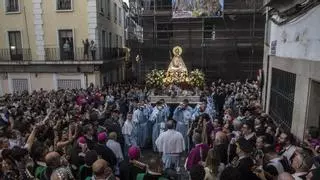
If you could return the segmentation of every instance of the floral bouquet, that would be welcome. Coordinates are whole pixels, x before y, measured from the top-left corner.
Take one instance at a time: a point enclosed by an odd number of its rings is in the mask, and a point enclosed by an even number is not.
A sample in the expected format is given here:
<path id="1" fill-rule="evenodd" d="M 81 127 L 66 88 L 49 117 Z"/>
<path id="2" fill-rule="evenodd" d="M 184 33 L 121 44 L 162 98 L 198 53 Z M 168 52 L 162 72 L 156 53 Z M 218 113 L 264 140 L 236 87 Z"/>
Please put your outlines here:
<path id="1" fill-rule="evenodd" d="M 205 83 L 205 77 L 203 72 L 198 69 L 194 69 L 196 70 L 191 71 L 189 75 L 189 78 L 187 79 L 190 85 L 194 87 L 203 87 Z"/>
<path id="2" fill-rule="evenodd" d="M 162 86 L 165 78 L 165 74 L 164 70 L 159 70 L 155 69 L 153 70 L 149 73 L 146 76 L 146 83 L 148 87 L 154 88 L 158 88 Z"/>
<path id="3" fill-rule="evenodd" d="M 163 81 L 164 85 L 169 86 L 167 85 L 174 84 L 178 85 L 182 83 L 187 83 L 188 76 L 187 72 L 180 72 L 176 71 L 178 72 L 168 72 L 166 75 L 166 76 Z"/>

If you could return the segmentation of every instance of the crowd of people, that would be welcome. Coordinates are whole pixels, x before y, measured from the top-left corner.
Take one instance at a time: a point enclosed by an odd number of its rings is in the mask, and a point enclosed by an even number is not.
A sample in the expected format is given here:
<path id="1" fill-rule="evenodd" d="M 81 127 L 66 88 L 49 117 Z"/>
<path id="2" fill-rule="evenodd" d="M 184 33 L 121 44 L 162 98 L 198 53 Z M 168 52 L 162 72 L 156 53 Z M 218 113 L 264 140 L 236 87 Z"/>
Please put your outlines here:
<path id="1" fill-rule="evenodd" d="M 100 179 L 143 180 L 174 179 L 183 179 L 181 173 L 186 172 L 190 180 L 246 180 L 270 180 L 277 179 L 281 180 L 300 179 L 316 180 L 320 179 L 320 148 L 319 129 L 311 126 L 306 132 L 305 140 L 299 142 L 288 129 L 282 128 L 274 122 L 270 116 L 264 113 L 260 101 L 261 94 L 258 83 L 253 81 L 226 83 L 220 79 L 196 93 L 200 95 L 200 103 L 194 105 L 190 103 L 187 95 L 184 101 L 176 105 L 168 104 L 163 100 L 154 103 L 150 103 L 149 96 L 150 92 L 143 86 L 128 84 L 109 85 L 103 88 L 95 88 L 92 84 L 86 89 L 81 89 L 50 91 L 41 90 L 30 93 L 26 92 L 18 94 L 6 95 L 0 98 L 0 120 L 1 170 L 0 178 L 5 180 L 18 179 L 62 180 L 67 179 L 96 180 Z M 147 158 L 143 156 L 149 151 L 153 151 L 153 155 Z M 180 161 L 186 156 L 185 162 Z"/>

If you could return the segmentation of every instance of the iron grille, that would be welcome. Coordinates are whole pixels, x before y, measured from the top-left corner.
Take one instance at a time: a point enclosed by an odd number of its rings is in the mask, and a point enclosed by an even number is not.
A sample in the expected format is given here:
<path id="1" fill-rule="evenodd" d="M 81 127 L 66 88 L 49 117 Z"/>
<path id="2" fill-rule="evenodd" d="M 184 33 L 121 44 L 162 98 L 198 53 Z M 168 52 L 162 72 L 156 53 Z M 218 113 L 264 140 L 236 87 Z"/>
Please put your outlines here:
<path id="1" fill-rule="evenodd" d="M 286 129 L 290 129 L 291 127 L 294 102 L 294 98 L 296 81 L 296 74 L 295 74 L 277 69 L 276 68 L 272 68 L 272 76 L 271 89 L 270 108 L 270 112 L 269 112 L 271 116 L 277 123 L 281 125 Z"/>
<path id="2" fill-rule="evenodd" d="M 12 84 L 13 90 L 15 93 L 19 93 L 19 94 L 25 91 L 28 91 L 28 79 L 12 79 Z"/>
<path id="3" fill-rule="evenodd" d="M 81 80 L 71 79 L 59 79 L 58 82 L 58 89 L 80 89 L 81 87 Z"/>

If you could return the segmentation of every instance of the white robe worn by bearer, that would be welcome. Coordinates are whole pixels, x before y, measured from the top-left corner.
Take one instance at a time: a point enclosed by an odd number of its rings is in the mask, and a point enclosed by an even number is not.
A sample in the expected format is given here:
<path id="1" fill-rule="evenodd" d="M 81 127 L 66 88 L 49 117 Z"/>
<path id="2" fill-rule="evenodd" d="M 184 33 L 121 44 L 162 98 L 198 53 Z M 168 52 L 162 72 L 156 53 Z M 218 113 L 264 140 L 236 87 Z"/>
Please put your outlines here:
<path id="1" fill-rule="evenodd" d="M 163 153 L 162 158 L 165 168 L 174 168 L 178 169 L 179 165 L 180 154 L 185 150 L 185 145 L 184 138 L 181 133 L 177 131 L 172 129 L 168 129 L 168 130 L 160 134 L 155 143 L 159 152 Z"/>

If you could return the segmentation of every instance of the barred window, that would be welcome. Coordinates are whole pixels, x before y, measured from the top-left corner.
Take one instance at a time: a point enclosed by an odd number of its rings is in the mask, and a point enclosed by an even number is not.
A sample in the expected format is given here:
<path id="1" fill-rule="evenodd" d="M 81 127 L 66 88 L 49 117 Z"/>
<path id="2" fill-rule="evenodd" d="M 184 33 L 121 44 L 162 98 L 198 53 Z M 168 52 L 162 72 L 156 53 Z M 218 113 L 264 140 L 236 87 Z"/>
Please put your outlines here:
<path id="1" fill-rule="evenodd" d="M 81 80 L 73 79 L 59 79 L 58 82 L 58 89 L 80 89 L 81 87 Z"/>
<path id="2" fill-rule="evenodd" d="M 270 108 L 270 114 L 273 119 L 278 123 L 282 125 L 284 128 L 289 129 L 291 128 L 294 102 L 295 89 L 296 81 L 296 74 L 295 74 L 277 69 L 276 68 L 272 68 L 272 78 L 271 87 Z"/>
<path id="3" fill-rule="evenodd" d="M 14 94 L 15 93 L 19 93 L 19 94 L 23 92 L 24 91 L 28 91 L 28 79 L 12 79 L 12 85 Z"/>
<path id="4" fill-rule="evenodd" d="M 117 23 L 117 6 L 115 2 L 114 5 L 114 23 Z"/>
<path id="5" fill-rule="evenodd" d="M 119 19 L 119 24 L 121 27 L 122 21 L 122 15 L 121 8 L 119 6 L 118 11 L 119 17 L 118 15 Z"/>
<path id="6" fill-rule="evenodd" d="M 72 0 L 57 0 L 57 10 L 71 10 L 72 8 Z"/>
<path id="7" fill-rule="evenodd" d="M 6 0 L 6 12 L 18 12 L 19 10 L 19 0 Z"/>

